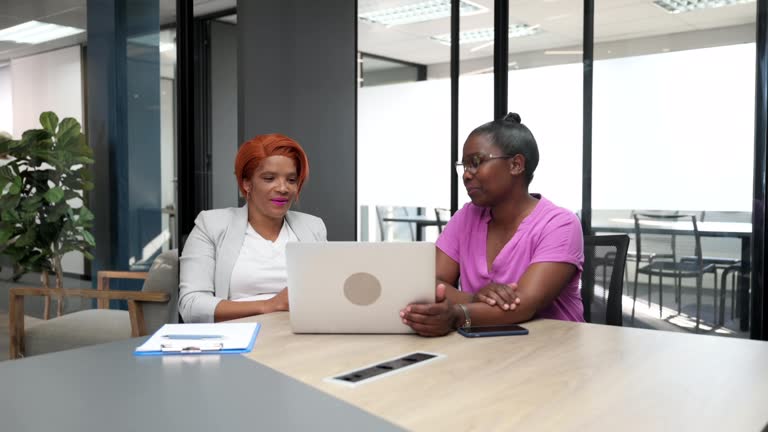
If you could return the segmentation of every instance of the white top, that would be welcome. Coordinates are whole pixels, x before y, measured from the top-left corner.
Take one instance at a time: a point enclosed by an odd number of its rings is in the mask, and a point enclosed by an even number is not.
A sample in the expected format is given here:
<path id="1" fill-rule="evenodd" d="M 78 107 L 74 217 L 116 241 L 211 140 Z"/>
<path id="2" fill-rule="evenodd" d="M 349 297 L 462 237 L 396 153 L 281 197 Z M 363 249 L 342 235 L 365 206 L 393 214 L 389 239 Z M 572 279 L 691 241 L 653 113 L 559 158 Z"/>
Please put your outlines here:
<path id="1" fill-rule="evenodd" d="M 299 240 L 288 224 L 284 222 L 278 237 L 274 242 L 265 239 L 248 224 L 244 241 L 232 272 L 230 283 L 230 300 L 261 300 L 266 299 L 277 293 L 287 286 L 286 258 L 285 249 L 287 242 Z M 252 299 L 255 295 L 259 298 Z"/>

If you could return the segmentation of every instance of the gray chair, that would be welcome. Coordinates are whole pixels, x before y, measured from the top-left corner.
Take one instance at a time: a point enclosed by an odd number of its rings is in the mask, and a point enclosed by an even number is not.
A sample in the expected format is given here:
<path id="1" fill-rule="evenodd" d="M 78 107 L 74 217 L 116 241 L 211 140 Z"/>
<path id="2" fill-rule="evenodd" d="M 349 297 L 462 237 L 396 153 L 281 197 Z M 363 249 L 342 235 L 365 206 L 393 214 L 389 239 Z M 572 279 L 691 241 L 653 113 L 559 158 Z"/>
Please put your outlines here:
<path id="1" fill-rule="evenodd" d="M 11 288 L 10 293 L 10 359 L 64 350 L 146 335 L 154 332 L 164 324 L 178 322 L 178 250 L 174 249 L 160 254 L 154 261 L 149 272 L 126 272 L 102 271 L 98 273 L 97 289 Z M 67 297 L 79 297 L 97 299 L 98 309 L 84 310 L 63 315 L 34 324 L 24 329 L 24 300 L 26 296 Z M 109 279 L 145 279 L 142 291 L 119 291 L 109 290 Z M 124 300 L 128 302 L 128 311 L 108 309 L 109 300 Z"/>

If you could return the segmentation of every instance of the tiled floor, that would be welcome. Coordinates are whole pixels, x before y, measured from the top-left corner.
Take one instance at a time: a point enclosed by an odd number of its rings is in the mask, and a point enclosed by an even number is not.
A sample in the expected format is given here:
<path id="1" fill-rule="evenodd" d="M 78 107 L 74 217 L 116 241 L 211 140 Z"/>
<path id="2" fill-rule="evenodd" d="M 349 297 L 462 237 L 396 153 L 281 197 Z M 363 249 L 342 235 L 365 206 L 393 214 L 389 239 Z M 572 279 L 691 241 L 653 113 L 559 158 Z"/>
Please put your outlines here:
<path id="1" fill-rule="evenodd" d="M 663 285 L 663 306 L 659 308 L 658 284 L 653 284 L 652 289 L 651 300 L 649 305 L 647 282 L 638 284 L 638 296 L 635 305 L 635 318 L 633 323 L 632 316 L 633 300 L 630 289 L 625 289 L 625 294 L 622 299 L 622 306 L 624 318 L 624 326 L 656 329 L 668 331 L 687 332 L 695 332 L 696 320 L 696 289 L 692 287 L 684 287 L 682 291 L 682 305 L 680 314 L 675 300 L 674 289 L 673 285 Z M 727 294 L 724 317 L 725 321 L 723 326 L 714 326 L 716 313 L 713 301 L 713 289 L 706 285 L 702 292 L 701 309 L 699 325 L 699 333 L 744 338 L 749 338 L 749 332 L 743 332 L 739 330 L 739 317 L 731 318 L 731 309 L 730 290 Z M 603 309 L 602 288 L 598 286 L 595 293 L 594 305 L 597 312 L 597 322 Z M 632 287 L 633 283 L 628 284 Z"/>

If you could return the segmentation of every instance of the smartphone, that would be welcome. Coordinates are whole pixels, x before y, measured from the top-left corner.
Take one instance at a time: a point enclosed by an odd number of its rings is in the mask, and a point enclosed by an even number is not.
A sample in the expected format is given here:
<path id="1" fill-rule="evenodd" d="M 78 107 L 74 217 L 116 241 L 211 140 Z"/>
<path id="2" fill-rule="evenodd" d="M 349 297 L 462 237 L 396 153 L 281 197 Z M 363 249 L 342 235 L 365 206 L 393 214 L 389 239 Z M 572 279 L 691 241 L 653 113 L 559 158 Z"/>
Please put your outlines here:
<path id="1" fill-rule="evenodd" d="M 459 328 L 458 332 L 466 337 L 485 337 L 496 336 L 519 335 L 525 335 L 529 333 L 527 329 L 521 326 L 514 324 L 509 325 L 487 326 L 470 327 L 468 328 Z"/>

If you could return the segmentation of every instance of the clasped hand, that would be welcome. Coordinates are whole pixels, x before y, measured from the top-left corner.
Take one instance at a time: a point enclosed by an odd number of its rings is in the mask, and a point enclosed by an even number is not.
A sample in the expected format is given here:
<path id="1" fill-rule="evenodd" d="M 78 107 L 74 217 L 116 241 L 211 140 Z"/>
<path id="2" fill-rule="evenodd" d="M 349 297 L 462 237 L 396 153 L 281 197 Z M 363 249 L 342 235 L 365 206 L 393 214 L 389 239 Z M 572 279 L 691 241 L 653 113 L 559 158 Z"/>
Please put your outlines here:
<path id="1" fill-rule="evenodd" d="M 487 285 L 477 292 L 472 298 L 472 302 L 482 302 L 492 306 L 496 306 L 506 311 L 514 311 L 520 303 L 521 300 L 517 293 L 518 285 L 515 283 L 506 284 L 492 283 Z"/>

